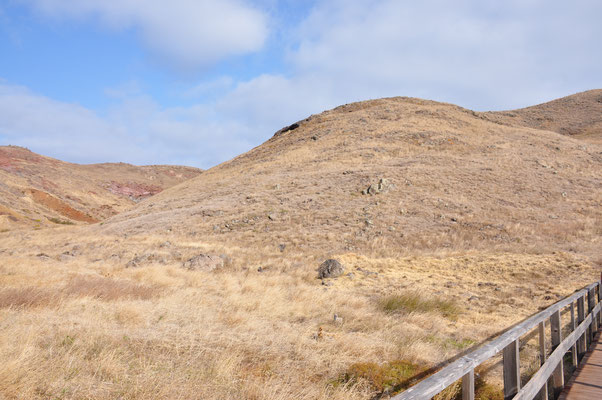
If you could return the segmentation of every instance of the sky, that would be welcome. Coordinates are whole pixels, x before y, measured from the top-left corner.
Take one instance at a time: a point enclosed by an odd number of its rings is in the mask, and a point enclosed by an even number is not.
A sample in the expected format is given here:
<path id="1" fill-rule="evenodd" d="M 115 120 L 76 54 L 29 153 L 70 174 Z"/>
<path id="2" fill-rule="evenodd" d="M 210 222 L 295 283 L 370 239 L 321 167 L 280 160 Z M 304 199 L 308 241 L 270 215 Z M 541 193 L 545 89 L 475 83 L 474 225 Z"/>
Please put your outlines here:
<path id="1" fill-rule="evenodd" d="M 449 102 L 479 111 L 521 108 L 602 86 L 602 2 L 598 0 L 454 0 L 297 0 L 119 0 L 0 0 L 0 145 L 18 145 L 55 158 L 77 163 L 122 162 L 137 164 L 177 164 L 209 168 L 263 143 L 281 127 L 336 106 L 356 101 L 393 96 L 407 96 Z"/>

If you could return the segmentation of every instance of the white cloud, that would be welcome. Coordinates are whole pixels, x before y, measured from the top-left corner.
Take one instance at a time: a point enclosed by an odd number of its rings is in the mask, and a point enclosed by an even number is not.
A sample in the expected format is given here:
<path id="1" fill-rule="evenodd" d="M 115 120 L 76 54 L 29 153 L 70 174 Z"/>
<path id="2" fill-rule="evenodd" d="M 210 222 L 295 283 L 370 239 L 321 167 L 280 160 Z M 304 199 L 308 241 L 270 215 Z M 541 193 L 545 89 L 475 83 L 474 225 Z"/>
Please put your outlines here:
<path id="1" fill-rule="evenodd" d="M 21 0 L 31 5 L 36 11 L 45 16 L 58 19 L 70 19 L 81 20 L 96 19 L 109 28 L 120 30 L 133 28 L 139 33 L 146 46 L 162 58 L 180 67 L 191 68 L 209 65 L 228 56 L 243 54 L 260 50 L 268 34 L 267 17 L 264 13 L 238 0 L 222 0 L 218 1 L 206 0 L 121 0 L 117 1 L 97 0 Z"/>
<path id="2" fill-rule="evenodd" d="M 0 81 L 0 143 L 23 145 L 39 153 L 65 160 L 84 163 L 93 162 L 123 161 L 138 164 L 157 164 L 162 163 L 192 165 L 206 168 L 239 154 L 252 146 L 248 129 L 235 121 L 221 121 L 208 105 L 193 105 L 186 107 L 164 108 L 147 96 L 128 97 L 113 105 L 103 116 L 79 105 L 60 102 L 32 92 L 26 88 L 5 83 Z"/>
<path id="3" fill-rule="evenodd" d="M 463 1 L 451 2 L 440 0 L 409 2 L 393 0 L 359 0 L 354 2 L 331 0 L 320 3 L 300 26 L 298 34 L 299 44 L 290 51 L 288 58 L 294 71 L 293 80 L 303 86 L 308 76 L 320 77 L 323 84 L 315 89 L 329 88 L 343 102 L 365 98 L 399 95 L 418 96 L 453 102 L 476 108 L 516 107 L 590 88 L 602 83 L 600 76 L 591 68 L 602 63 L 598 37 L 602 37 L 602 26 L 598 20 L 602 12 L 602 3 L 583 0 L 569 3 L 562 1 Z"/>
<path id="4" fill-rule="evenodd" d="M 602 12 L 602 2 L 577 0 L 569 4 L 561 1 L 511 0 L 505 2 L 466 0 L 451 3 L 441 0 L 410 2 L 391 0 L 326 0 L 315 6 L 306 19 L 287 31 L 286 66 L 241 82 L 228 75 L 204 82 L 177 95 L 192 102 L 204 102 L 183 107 L 164 107 L 138 90 L 135 85 L 115 88 L 107 92 L 113 95 L 114 105 L 102 115 L 73 104 L 64 104 L 0 81 L 0 139 L 31 146 L 36 151 L 76 161 L 126 161 L 138 163 L 180 163 L 207 167 L 228 159 L 261 143 L 279 128 L 312 114 L 347 102 L 389 96 L 412 96 L 451 102 L 478 110 L 512 108 L 534 104 L 583 90 L 602 87 L 602 53 L 598 50 L 602 27 L 598 20 Z M 81 17 L 93 14 L 117 28 L 142 24 L 137 14 L 123 12 L 123 4 L 131 6 L 134 0 L 106 5 L 97 0 L 79 1 L 70 12 L 63 0 L 32 0 L 40 7 L 63 6 L 44 11 Z M 175 8 L 185 3 L 179 0 Z"/>

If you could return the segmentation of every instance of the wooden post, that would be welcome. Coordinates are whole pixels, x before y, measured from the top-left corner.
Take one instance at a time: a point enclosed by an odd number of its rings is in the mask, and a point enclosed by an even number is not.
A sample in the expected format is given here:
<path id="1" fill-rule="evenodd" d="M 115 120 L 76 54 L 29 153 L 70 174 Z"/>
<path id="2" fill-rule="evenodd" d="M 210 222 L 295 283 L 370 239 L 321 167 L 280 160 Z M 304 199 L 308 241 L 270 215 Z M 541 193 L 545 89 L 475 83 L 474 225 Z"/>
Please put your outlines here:
<path id="1" fill-rule="evenodd" d="M 577 298 L 577 306 L 578 326 L 584 321 L 585 317 L 584 296 Z M 578 352 L 579 358 L 587 350 L 586 336 L 588 336 L 584 333 L 577 342 L 578 346 Z"/>
<path id="2" fill-rule="evenodd" d="M 571 324 L 571 332 L 575 331 L 576 327 L 575 312 L 574 302 L 570 304 Z M 572 347 L 571 349 L 573 366 L 576 368 L 578 365 L 577 347 L 576 342 Z"/>
<path id="3" fill-rule="evenodd" d="M 504 399 L 509 400 L 513 398 L 520 389 L 520 367 L 519 344 L 519 340 L 518 338 L 503 349 L 503 369 L 504 391 Z"/>
<path id="4" fill-rule="evenodd" d="M 540 364 L 541 367 L 545 362 L 547 358 L 546 344 L 545 339 L 545 320 L 540 322 L 538 327 L 539 335 Z M 546 381 L 539 393 L 539 398 L 542 400 L 548 400 L 548 382 Z"/>
<path id="5" fill-rule="evenodd" d="M 598 303 L 602 302 L 602 271 L 600 274 L 600 282 L 598 282 Z M 602 325 L 602 307 L 598 313 L 598 330 Z"/>
<path id="6" fill-rule="evenodd" d="M 475 400 L 475 388 L 474 369 L 471 369 L 470 372 L 465 375 L 462 379 L 462 400 Z"/>
<path id="7" fill-rule="evenodd" d="M 554 351 L 557 346 L 561 343 L 562 339 L 561 327 L 560 310 L 558 310 L 552 314 L 550 319 L 551 325 L 551 338 L 552 346 L 551 350 Z M 554 398 L 557 398 L 560 393 L 564 387 L 564 371 L 562 358 L 554 371 L 553 376 Z"/>
<path id="8" fill-rule="evenodd" d="M 595 305 L 595 302 L 593 289 L 588 290 L 588 314 L 591 314 L 593 309 Z M 590 344 L 593 342 L 595 325 L 595 319 L 594 319 L 587 330 L 589 335 L 588 339 Z"/>

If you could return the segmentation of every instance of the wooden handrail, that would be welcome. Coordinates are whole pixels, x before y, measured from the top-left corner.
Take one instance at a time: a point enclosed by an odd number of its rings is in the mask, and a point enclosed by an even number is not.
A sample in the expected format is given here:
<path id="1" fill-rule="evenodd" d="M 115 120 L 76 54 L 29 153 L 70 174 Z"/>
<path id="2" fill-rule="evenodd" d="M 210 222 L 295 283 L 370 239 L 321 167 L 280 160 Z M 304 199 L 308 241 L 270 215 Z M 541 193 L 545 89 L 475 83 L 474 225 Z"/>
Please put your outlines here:
<path id="1" fill-rule="evenodd" d="M 530 379 L 528 383 L 517 393 L 513 400 L 529 400 L 534 398 L 539 393 L 561 361 L 563 357 L 583 334 L 592 323 L 594 315 L 600 312 L 600 303 L 594 308 L 594 312 L 588 315 L 584 321 L 552 352 L 548 359 Z"/>
<path id="2" fill-rule="evenodd" d="M 582 352 L 586 347 L 584 341 L 590 342 L 593 337 L 593 329 L 587 329 L 593 325 L 598 329 L 600 320 L 599 316 L 600 310 L 601 282 L 594 282 L 557 303 L 517 324 L 496 338 L 449 364 L 437 372 L 401 393 L 393 397 L 392 400 L 425 400 L 430 399 L 444 390 L 460 379 L 463 379 L 463 400 L 474 400 L 474 369 L 489 359 L 502 352 L 504 357 L 504 394 L 506 399 L 512 399 L 520 390 L 520 381 L 518 345 L 520 337 L 537 327 L 541 335 L 546 334 L 542 325 L 550 318 L 553 337 L 553 343 L 554 351 L 549 358 L 549 362 L 543 363 L 546 373 L 553 364 L 554 388 L 561 388 L 564 384 L 562 374 L 562 356 L 559 363 L 554 364 L 558 356 L 552 357 L 557 349 L 560 354 L 563 348 L 569 348 L 576 343 Z M 560 340 L 560 311 L 566 307 L 573 307 L 577 300 L 579 327 L 563 341 Z M 598 291 L 598 300 L 594 301 L 596 287 Z M 586 295 L 588 298 L 586 313 L 584 309 Z M 528 393 L 530 394 L 534 384 L 530 384 Z M 542 358 L 545 358 L 545 346 L 544 344 Z M 540 343 L 546 343 L 540 335 Z M 523 394 L 521 398 L 532 399 Z M 545 394 L 547 397 L 547 385 L 545 385 Z"/>

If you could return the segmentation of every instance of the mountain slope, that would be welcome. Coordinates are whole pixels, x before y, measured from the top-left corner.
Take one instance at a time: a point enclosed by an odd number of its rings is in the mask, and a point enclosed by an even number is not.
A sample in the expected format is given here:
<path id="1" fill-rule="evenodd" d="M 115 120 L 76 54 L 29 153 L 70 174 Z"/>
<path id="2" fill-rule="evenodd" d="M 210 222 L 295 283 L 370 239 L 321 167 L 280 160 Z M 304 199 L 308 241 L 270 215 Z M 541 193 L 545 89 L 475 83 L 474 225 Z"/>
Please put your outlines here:
<path id="1" fill-rule="evenodd" d="M 102 230 L 115 233 L 170 232 L 206 240 L 252 247 L 268 243 L 323 254 L 346 251 L 377 252 L 388 254 L 477 249 L 502 249 L 515 251 L 576 250 L 592 254 L 600 245 L 602 213 L 602 148 L 553 132 L 529 128 L 490 113 L 477 113 L 454 105 L 408 98 L 391 98 L 345 105 L 309 118 L 282 130 L 264 144 L 144 203 L 109 220 Z M 556 101 L 554 107 L 567 107 L 563 115 L 576 115 L 580 103 L 570 99 Z M 583 132 L 582 125 L 561 119 L 556 125 L 569 132 Z M 362 195 L 372 184 L 374 189 L 383 178 L 383 193 Z M 531 115 L 532 111 L 519 111 L 517 115 Z M 597 115 L 582 119 L 596 121 Z"/>
<path id="2" fill-rule="evenodd" d="M 0 229 L 8 229 L 25 226 L 47 226 L 56 224 L 93 223 L 125 210 L 145 198 L 198 175 L 201 171 L 194 168 L 174 166 L 135 166 L 127 164 L 103 164 L 81 165 L 68 163 L 36 154 L 24 148 L 13 146 L 1 146 L 0 151 Z"/>
<path id="3" fill-rule="evenodd" d="M 598 89 L 575 94 L 545 103 L 517 110 L 485 113 L 483 114 L 495 121 L 511 125 L 517 125 L 552 131 L 565 135 L 572 136 L 593 143 L 602 144 L 602 89 Z"/>
<path id="4" fill-rule="evenodd" d="M 392 98 L 345 105 L 284 128 L 261 146 L 160 193 L 99 224 L 0 233 L 0 320 L 0 354 L 4 355 L 0 378 L 0 392 L 9 398 L 117 399 L 198 398 L 368 400 L 404 387 L 442 363 L 599 278 L 602 217 L 602 147 L 551 131 L 536 129 L 452 105 L 408 98 Z M 498 367 L 480 370 L 482 384 L 492 396 L 503 396 Z M 343 276 L 319 280 L 315 268 L 332 256 L 345 267 Z M 537 342 L 526 340 L 520 365 L 539 365 Z"/>

